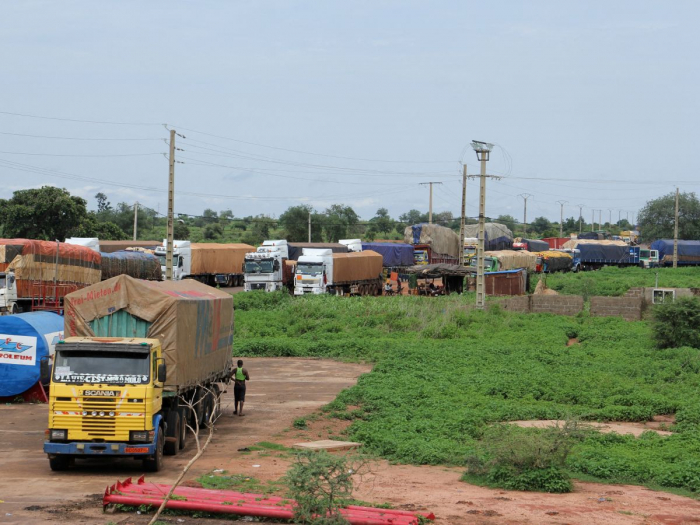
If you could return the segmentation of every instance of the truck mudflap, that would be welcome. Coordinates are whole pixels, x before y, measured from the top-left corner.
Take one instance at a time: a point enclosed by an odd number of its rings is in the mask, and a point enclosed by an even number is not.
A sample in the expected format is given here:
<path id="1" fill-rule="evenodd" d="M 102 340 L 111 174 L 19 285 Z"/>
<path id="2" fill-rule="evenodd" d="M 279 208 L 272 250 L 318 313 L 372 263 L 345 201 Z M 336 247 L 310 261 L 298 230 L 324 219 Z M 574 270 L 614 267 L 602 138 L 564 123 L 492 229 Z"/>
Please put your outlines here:
<path id="1" fill-rule="evenodd" d="M 75 441 L 64 443 L 46 441 L 43 448 L 45 453 L 51 456 L 65 455 L 89 457 L 106 456 L 146 457 L 155 455 L 159 434 L 163 429 L 160 424 L 162 420 L 162 416 L 158 413 L 154 418 L 154 440 L 150 443 L 139 443 L 91 442 Z"/>

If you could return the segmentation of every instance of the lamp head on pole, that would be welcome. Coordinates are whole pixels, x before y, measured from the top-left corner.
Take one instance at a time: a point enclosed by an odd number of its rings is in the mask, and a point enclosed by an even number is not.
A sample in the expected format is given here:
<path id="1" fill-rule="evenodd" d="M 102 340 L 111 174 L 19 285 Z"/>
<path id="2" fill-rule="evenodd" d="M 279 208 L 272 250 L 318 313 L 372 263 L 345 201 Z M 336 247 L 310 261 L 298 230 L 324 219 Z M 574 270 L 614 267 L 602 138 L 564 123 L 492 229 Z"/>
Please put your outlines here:
<path id="1" fill-rule="evenodd" d="M 480 141 L 472 140 L 471 145 L 475 151 L 477 155 L 477 159 L 480 161 L 488 161 L 490 153 L 494 146 L 493 144 Z"/>

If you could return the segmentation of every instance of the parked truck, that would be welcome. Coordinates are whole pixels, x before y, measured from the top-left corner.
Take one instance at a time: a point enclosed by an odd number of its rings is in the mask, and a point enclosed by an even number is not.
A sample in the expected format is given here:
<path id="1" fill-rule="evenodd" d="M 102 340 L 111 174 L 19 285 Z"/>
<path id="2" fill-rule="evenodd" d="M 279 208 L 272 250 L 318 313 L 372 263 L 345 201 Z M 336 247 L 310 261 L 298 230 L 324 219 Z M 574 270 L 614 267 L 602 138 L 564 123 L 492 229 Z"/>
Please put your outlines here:
<path id="1" fill-rule="evenodd" d="M 242 286 L 244 278 L 244 258 L 246 253 L 255 252 L 255 248 L 247 244 L 190 243 L 190 241 L 176 240 L 173 244 L 173 280 L 194 279 L 208 285 L 235 286 Z M 166 276 L 166 265 L 167 243 L 164 239 L 163 245 L 156 248 L 155 253 L 160 260 L 162 275 Z"/>
<path id="2" fill-rule="evenodd" d="M 50 385 L 48 437 L 43 446 L 52 470 L 66 470 L 77 460 L 108 456 L 140 459 L 147 471 L 158 471 L 162 467 L 163 455 L 174 455 L 185 446 L 188 424 L 192 429 L 206 426 L 216 412 L 221 383 L 229 380 L 232 371 L 233 305 L 232 295 L 192 280 L 156 282 L 139 280 L 122 275 L 67 295 L 64 331 L 67 337 L 56 345 Z"/>
<path id="3" fill-rule="evenodd" d="M 329 293 L 339 295 L 382 295 L 382 269 L 383 259 L 381 255 L 371 250 L 358 252 L 342 253 L 334 253 L 328 249 L 312 249 L 306 248 L 297 262 L 295 273 L 294 295 L 317 294 Z"/>
<path id="4" fill-rule="evenodd" d="M 505 225 L 498 223 L 486 223 L 484 226 L 485 235 L 484 236 L 484 251 L 499 251 L 512 249 L 513 239 L 512 231 Z M 479 228 L 479 224 L 465 225 L 465 245 L 468 238 L 470 242 L 475 248 L 475 252 L 478 244 Z"/>
<path id="5" fill-rule="evenodd" d="M 399 269 L 408 267 L 414 265 L 414 249 L 412 245 L 408 244 L 381 242 L 365 242 L 361 244 L 362 251 L 366 251 L 370 250 L 380 254 L 383 258 L 383 267 L 389 269 Z"/>
<path id="6" fill-rule="evenodd" d="M 678 257 L 677 264 L 685 266 L 700 266 L 700 241 L 692 240 L 678 240 Z M 652 242 L 650 249 L 658 251 L 658 256 L 659 264 L 663 266 L 671 266 L 673 263 L 674 243 L 673 239 L 663 239 Z"/>
<path id="7" fill-rule="evenodd" d="M 640 266 L 640 248 L 637 246 L 629 246 L 621 241 L 607 241 L 607 244 L 591 242 L 587 243 L 579 243 L 576 247 L 580 252 L 582 270 L 594 270 L 599 269 L 605 266 Z M 611 244 L 619 242 L 623 245 Z"/>
<path id="8" fill-rule="evenodd" d="M 266 240 L 256 251 L 245 255 L 245 278 L 244 291 L 260 290 L 273 291 L 287 288 L 292 293 L 294 286 L 293 278 L 296 262 L 305 248 L 320 249 L 328 249 L 335 253 L 348 253 L 348 246 L 340 243 L 289 243 L 285 240 Z"/>
<path id="9" fill-rule="evenodd" d="M 538 264 L 541 268 L 542 260 L 538 254 L 523 250 L 503 250 L 501 251 L 484 251 L 484 264 L 485 272 L 494 272 L 519 269 L 522 268 L 530 272 L 538 272 Z M 477 257 L 475 256 L 470 259 L 470 266 L 477 269 Z"/>
<path id="10" fill-rule="evenodd" d="M 537 253 L 537 254 L 541 262 L 538 266 L 538 272 L 547 273 L 551 273 L 560 271 L 567 272 L 574 269 L 573 265 L 574 261 L 572 254 L 556 250 L 548 250 Z"/>
<path id="11" fill-rule="evenodd" d="M 435 264 L 439 263 L 454 264 L 458 264 L 460 247 L 459 237 L 453 230 L 439 225 L 431 224 L 419 224 L 406 227 L 404 231 L 404 237 L 405 243 L 413 245 L 414 249 L 414 264 L 419 265 Z"/>
<path id="12" fill-rule="evenodd" d="M 71 292 L 100 281 L 101 277 L 101 255 L 90 248 L 63 243 L 23 239 L 0 239 L 0 313 L 15 314 L 23 311 L 46 310 L 61 311 L 64 296 Z"/>
<path id="13" fill-rule="evenodd" d="M 548 242 L 544 240 L 531 239 L 523 238 L 518 238 L 513 242 L 512 249 L 515 250 L 526 250 L 532 252 L 541 252 L 549 250 L 550 246 Z"/>

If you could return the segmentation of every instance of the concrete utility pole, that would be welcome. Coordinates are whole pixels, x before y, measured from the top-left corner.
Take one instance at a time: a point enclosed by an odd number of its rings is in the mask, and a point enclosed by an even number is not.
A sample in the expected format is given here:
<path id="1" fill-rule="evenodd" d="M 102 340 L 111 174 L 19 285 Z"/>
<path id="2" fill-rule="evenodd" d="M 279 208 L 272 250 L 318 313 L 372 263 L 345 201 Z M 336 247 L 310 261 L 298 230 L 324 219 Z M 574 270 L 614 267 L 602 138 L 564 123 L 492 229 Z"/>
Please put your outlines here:
<path id="1" fill-rule="evenodd" d="M 678 234 L 679 212 L 679 190 L 677 187 L 676 191 L 675 204 L 675 212 L 674 235 L 674 239 L 673 262 L 673 268 L 677 268 L 678 256 Z"/>
<path id="2" fill-rule="evenodd" d="M 311 213 L 309 210 L 308 217 L 308 242 L 311 243 Z"/>
<path id="3" fill-rule="evenodd" d="M 464 266 L 464 250 L 465 232 L 466 210 L 466 195 L 467 173 L 467 165 L 464 163 L 463 168 L 462 195 L 461 215 L 460 232 L 459 264 Z"/>
<path id="4" fill-rule="evenodd" d="M 618 226 L 621 221 L 621 210 L 618 210 Z"/>
<path id="5" fill-rule="evenodd" d="M 432 224 L 432 220 L 433 200 L 433 184 L 443 184 L 440 182 L 426 182 L 424 183 L 420 183 L 420 185 L 429 185 L 430 190 L 429 197 L 429 223 Z"/>
<path id="6" fill-rule="evenodd" d="M 580 204 L 578 205 L 579 209 L 579 233 L 583 232 L 582 231 L 582 211 L 583 205 Z"/>
<path id="7" fill-rule="evenodd" d="M 595 231 L 594 230 L 595 222 L 595 210 L 592 209 L 592 217 L 591 228 L 591 232 Z"/>
<path id="8" fill-rule="evenodd" d="M 599 211 L 599 229 L 602 230 L 602 209 L 601 209 L 597 211 Z"/>
<path id="9" fill-rule="evenodd" d="M 482 310 L 485 306 L 484 259 L 485 219 L 485 188 L 486 178 L 489 177 L 497 179 L 501 177 L 489 176 L 486 175 L 486 163 L 489 159 L 493 144 L 472 140 L 471 145 L 476 152 L 477 158 L 481 163 L 480 182 L 479 213 L 479 227 L 477 251 L 477 275 L 476 298 L 476 307 Z"/>
<path id="10" fill-rule="evenodd" d="M 175 155 L 175 130 L 170 130 L 169 171 L 168 198 L 167 234 L 166 249 L 166 280 L 173 280 L 173 255 L 174 233 L 174 177 Z"/>
<path id="11" fill-rule="evenodd" d="M 612 224 L 612 209 L 608 209 L 609 211 L 609 224 L 608 222 L 609 228 Z"/>
<path id="12" fill-rule="evenodd" d="M 527 202 L 528 198 L 533 197 L 533 195 L 525 193 L 526 194 L 519 194 L 518 196 L 524 199 L 524 217 L 523 221 L 524 229 L 523 237 L 526 237 L 527 233 Z"/>
<path id="13" fill-rule="evenodd" d="M 563 237 L 563 206 L 569 201 L 565 201 L 561 200 L 556 202 L 560 204 L 560 233 L 559 238 Z"/>
<path id="14" fill-rule="evenodd" d="M 138 206 L 139 204 L 137 200 L 134 204 L 134 217 L 133 236 L 133 240 L 136 241 L 137 239 L 138 217 Z"/>

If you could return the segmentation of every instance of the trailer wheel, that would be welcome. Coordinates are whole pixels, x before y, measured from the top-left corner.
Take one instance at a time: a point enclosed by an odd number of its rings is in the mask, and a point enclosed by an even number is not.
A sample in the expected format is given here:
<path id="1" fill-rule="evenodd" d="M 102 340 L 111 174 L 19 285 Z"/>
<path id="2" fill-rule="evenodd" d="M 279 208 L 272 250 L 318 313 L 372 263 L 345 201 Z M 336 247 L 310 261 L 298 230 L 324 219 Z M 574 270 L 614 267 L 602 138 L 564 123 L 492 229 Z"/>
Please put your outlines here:
<path id="1" fill-rule="evenodd" d="M 188 412 L 188 408 L 180 408 L 180 423 L 181 421 L 180 430 L 180 435 L 179 446 L 180 450 L 184 449 L 186 444 L 187 438 L 187 432 L 188 430 L 187 425 L 188 417 L 187 419 Z"/>
<path id="2" fill-rule="evenodd" d="M 158 433 L 158 437 L 156 447 L 155 455 L 151 458 L 144 459 L 143 462 L 144 469 L 149 472 L 157 472 L 161 470 L 163 462 L 164 447 L 165 443 L 165 438 L 164 433 L 162 428 L 160 428 Z"/>
<path id="3" fill-rule="evenodd" d="M 181 418 L 178 410 L 174 409 L 168 412 L 167 419 L 167 439 L 164 445 L 164 455 L 176 455 L 180 449 L 181 429 Z"/>
<path id="4" fill-rule="evenodd" d="M 201 424 L 202 427 L 209 427 L 213 419 L 213 415 L 215 400 L 212 392 L 207 389 L 204 399 L 202 400 L 203 410 L 203 420 Z"/>
<path id="5" fill-rule="evenodd" d="M 52 471 L 63 471 L 68 470 L 71 465 L 74 461 L 71 457 L 63 455 L 57 455 L 59 456 L 50 457 L 49 459 L 50 467 Z"/>
<path id="6" fill-rule="evenodd" d="M 14 315 L 19 313 L 19 309 L 16 303 L 13 303 L 10 310 L 10 314 Z"/>

